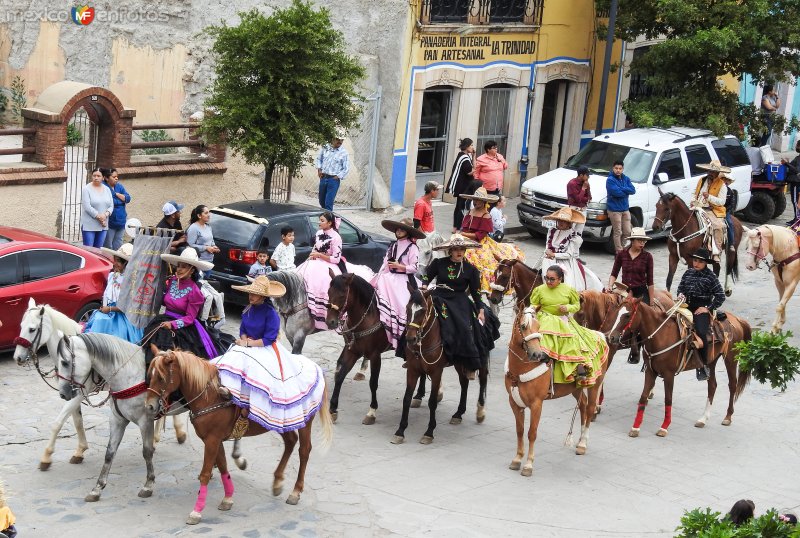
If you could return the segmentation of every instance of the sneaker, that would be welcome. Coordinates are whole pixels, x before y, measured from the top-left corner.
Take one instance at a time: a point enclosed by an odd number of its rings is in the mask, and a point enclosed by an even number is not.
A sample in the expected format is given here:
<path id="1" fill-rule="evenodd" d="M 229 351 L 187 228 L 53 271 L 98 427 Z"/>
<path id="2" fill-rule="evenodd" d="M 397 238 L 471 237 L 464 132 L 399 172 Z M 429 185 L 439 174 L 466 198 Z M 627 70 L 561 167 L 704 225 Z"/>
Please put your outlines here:
<path id="1" fill-rule="evenodd" d="M 702 367 L 697 369 L 696 372 L 697 380 L 700 381 L 707 381 L 709 377 L 709 371 L 708 366 L 704 366 Z"/>

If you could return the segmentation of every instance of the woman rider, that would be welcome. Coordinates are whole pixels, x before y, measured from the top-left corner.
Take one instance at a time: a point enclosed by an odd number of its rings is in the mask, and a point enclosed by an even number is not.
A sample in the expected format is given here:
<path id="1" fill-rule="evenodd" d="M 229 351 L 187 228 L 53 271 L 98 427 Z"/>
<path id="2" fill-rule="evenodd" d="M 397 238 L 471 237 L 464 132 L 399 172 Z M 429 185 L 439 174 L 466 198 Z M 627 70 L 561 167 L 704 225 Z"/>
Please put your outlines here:
<path id="1" fill-rule="evenodd" d="M 562 281 L 579 291 L 588 290 L 602 291 L 603 287 L 602 283 L 593 271 L 583 264 L 579 258 L 579 253 L 583 240 L 581 235 L 576 230 L 575 225 L 585 223 L 586 218 L 580 211 L 567 207 L 563 207 L 551 214 L 542 218 L 543 221 L 554 221 L 556 225 L 549 229 L 546 240 L 546 245 L 542 263 L 542 267 L 555 263 L 563 269 L 564 273 Z"/>

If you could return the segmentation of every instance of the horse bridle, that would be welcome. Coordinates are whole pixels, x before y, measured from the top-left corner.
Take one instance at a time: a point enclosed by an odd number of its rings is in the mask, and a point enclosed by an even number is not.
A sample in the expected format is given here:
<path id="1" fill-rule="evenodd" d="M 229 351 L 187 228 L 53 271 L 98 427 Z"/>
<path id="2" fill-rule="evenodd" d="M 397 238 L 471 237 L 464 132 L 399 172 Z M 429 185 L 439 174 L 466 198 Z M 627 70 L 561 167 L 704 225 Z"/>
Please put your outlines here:
<path id="1" fill-rule="evenodd" d="M 100 407 L 110 398 L 111 394 L 98 405 L 91 404 L 88 399 L 89 396 L 99 393 L 105 383 L 104 379 L 92 367 L 81 383 L 74 378 L 76 364 L 74 351 L 72 348 L 72 342 L 68 341 L 67 348 L 69 352 L 70 366 L 70 377 L 63 377 L 56 367 L 55 375 L 59 379 L 68 382 L 73 389 L 78 389 L 84 399 L 94 407 Z M 86 385 L 90 378 L 95 386 L 95 391 L 89 394 L 85 393 Z"/>
<path id="2" fill-rule="evenodd" d="M 763 237 L 761 231 L 757 230 L 758 244 L 754 252 L 747 250 L 746 253 L 753 256 L 756 263 L 756 267 L 757 269 L 760 265 L 763 260 L 766 264 L 767 270 L 771 270 L 770 264 L 767 259 L 767 255 L 765 251 L 762 254 Z"/>
<path id="3" fill-rule="evenodd" d="M 169 395 L 174 391 L 167 392 L 167 388 L 172 382 L 174 370 L 174 363 L 169 366 L 168 379 L 167 377 L 164 387 L 160 392 L 153 389 L 148 385 L 147 391 L 156 395 L 159 406 L 154 419 L 159 419 L 167 415 L 172 404 L 169 399 Z M 221 403 L 214 404 L 197 412 L 190 411 L 190 420 L 194 420 L 197 417 L 234 404 L 231 400 L 227 400 Z M 184 407 L 189 410 L 189 405 L 201 397 L 206 392 L 212 382 L 210 380 L 201 392 L 191 400 L 186 403 Z M 169 351 L 160 352 L 159 356 L 166 356 Z"/>
<path id="4" fill-rule="evenodd" d="M 33 342 L 19 336 L 13 340 L 14 345 L 20 346 L 24 348 L 28 349 L 28 356 L 27 360 L 33 359 L 38 369 L 38 350 L 41 345 L 41 338 L 43 333 L 44 317 L 44 307 L 32 307 L 27 310 L 26 314 L 32 310 L 41 309 L 40 322 L 33 340 Z"/>
<path id="5" fill-rule="evenodd" d="M 373 289 L 372 295 L 368 303 L 360 320 L 349 328 L 347 326 L 347 320 L 342 317 L 346 313 L 348 305 L 350 290 L 350 285 L 348 285 L 344 301 L 341 306 L 335 304 L 329 301 L 328 304 L 329 308 L 337 312 L 337 330 L 344 338 L 348 349 L 351 349 L 355 341 L 359 338 L 373 334 L 383 327 L 382 323 L 379 321 L 373 326 L 361 331 L 356 332 L 356 330 L 365 320 L 375 301 L 377 289 Z"/>
<path id="6" fill-rule="evenodd" d="M 444 349 L 444 344 L 441 337 L 437 343 L 424 349 L 421 347 L 424 340 L 433 329 L 433 320 L 438 316 L 432 300 L 428 303 L 423 296 L 423 300 L 425 303 L 425 312 L 422 321 L 418 324 L 411 321 L 406 325 L 417 330 L 412 347 L 415 356 L 429 365 L 435 364 L 441 359 Z M 435 360 L 429 361 L 425 359 L 425 353 L 440 349 L 438 356 Z M 427 331 L 423 329 L 429 324 Z"/>
<path id="7" fill-rule="evenodd" d="M 640 302 L 634 300 L 632 311 L 629 319 L 625 326 L 623 327 L 618 336 L 614 338 L 610 335 L 607 336 L 607 340 L 609 344 L 623 345 L 623 339 L 625 332 L 629 330 L 632 325 L 639 308 Z"/>
<path id="8" fill-rule="evenodd" d="M 535 332 L 525 335 L 523 331 L 528 327 L 528 323 L 536 316 L 536 310 L 534 307 L 530 306 L 523 311 L 523 321 L 514 325 L 515 330 L 518 332 L 522 339 L 521 346 L 527 357 L 520 356 L 510 345 L 508 350 L 519 360 L 523 362 L 541 362 L 542 356 L 544 352 L 540 350 L 531 351 L 529 345 L 532 340 L 537 340 L 541 341 L 542 336 L 540 332 Z"/>

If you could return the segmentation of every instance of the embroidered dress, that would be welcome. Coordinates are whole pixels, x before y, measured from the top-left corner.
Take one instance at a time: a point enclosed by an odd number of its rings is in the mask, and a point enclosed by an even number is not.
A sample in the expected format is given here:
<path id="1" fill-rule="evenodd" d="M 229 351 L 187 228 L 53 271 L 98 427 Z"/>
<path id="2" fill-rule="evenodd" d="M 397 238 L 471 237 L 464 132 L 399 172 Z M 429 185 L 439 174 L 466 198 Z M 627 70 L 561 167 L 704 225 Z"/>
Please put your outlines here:
<path id="1" fill-rule="evenodd" d="M 495 254 L 502 259 L 518 259 L 523 261 L 525 257 L 523 252 L 516 246 L 508 243 L 498 243 L 488 235 L 494 231 L 494 226 L 491 216 L 488 212 L 481 217 L 467 214 L 462 223 L 462 232 L 476 233 L 476 241 L 481 243 L 481 249 L 467 249 L 465 259 L 478 269 L 480 276 L 480 292 L 491 293 L 490 284 L 494 282 L 494 274 L 498 264 Z M 509 295 L 514 290 L 508 290 Z"/>
<path id="2" fill-rule="evenodd" d="M 594 272 L 578 260 L 579 250 L 583 240 L 574 228 L 563 230 L 553 227 L 548 232 L 547 236 L 546 249 L 552 250 L 555 254 L 554 259 L 543 257 L 541 268 L 544 273 L 549 266 L 554 264 L 560 266 L 564 272 L 564 283 L 574 288 L 578 291 L 589 290 L 603 291 L 603 284 Z"/>
<path id="3" fill-rule="evenodd" d="M 587 375 L 585 379 L 578 381 L 579 386 L 593 386 L 602 370 L 602 366 L 608 358 L 608 347 L 602 333 L 590 330 L 580 325 L 574 319 L 572 315 L 580 309 L 580 299 L 576 290 L 567 284 L 562 283 L 552 289 L 545 285 L 536 287 L 531 296 L 531 305 L 539 308 L 537 315 L 540 325 L 539 331 L 542 336 L 540 343 L 543 351 L 556 361 L 554 365 L 554 382 L 559 383 L 572 383 L 576 381 L 575 375 L 578 364 L 584 364 Z M 560 305 L 567 305 L 569 314 L 565 315 L 560 312 Z"/>
<path id="4" fill-rule="evenodd" d="M 419 249 L 413 241 L 407 238 L 403 238 L 392 243 L 388 249 L 381 267 L 371 283 L 376 289 L 381 322 L 383 324 L 392 347 L 396 349 L 398 341 L 405 331 L 406 325 L 406 310 L 410 297 L 407 285 L 412 281 L 417 285 L 416 274 L 418 267 Z M 389 268 L 388 262 L 391 259 L 406 266 L 406 271 L 404 272 Z"/>
<path id="5" fill-rule="evenodd" d="M 336 230 L 330 229 L 327 230 L 317 230 L 315 237 L 315 243 L 312 251 L 330 256 L 330 262 L 320 259 L 308 259 L 297 268 L 297 273 L 301 275 L 305 282 L 309 310 L 318 330 L 329 330 L 325 321 L 327 313 L 328 295 L 331 279 L 329 271 L 333 271 L 334 275 L 342 274 L 342 264 L 347 273 L 353 273 L 370 282 L 374 276 L 373 271 L 366 266 L 347 263 L 342 255 L 342 239 Z"/>
<path id="6" fill-rule="evenodd" d="M 142 338 L 143 334 L 142 330 L 132 325 L 123 312 L 112 311 L 106 314 L 97 309 L 91 317 L 84 328 L 84 332 L 92 332 L 113 335 L 132 343 L 138 343 Z M 111 307 L 116 306 L 119 297 L 120 289 L 123 277 L 123 273 L 112 272 L 109 276 L 107 285 L 105 289 L 102 302 L 103 306 Z"/>

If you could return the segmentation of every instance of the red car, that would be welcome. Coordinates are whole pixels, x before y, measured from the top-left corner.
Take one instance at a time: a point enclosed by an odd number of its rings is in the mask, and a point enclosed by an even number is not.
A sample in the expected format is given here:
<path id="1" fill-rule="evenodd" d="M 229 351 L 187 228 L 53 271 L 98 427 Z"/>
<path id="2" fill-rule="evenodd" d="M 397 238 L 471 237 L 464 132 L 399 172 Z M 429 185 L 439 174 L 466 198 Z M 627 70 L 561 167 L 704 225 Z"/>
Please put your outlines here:
<path id="1" fill-rule="evenodd" d="M 47 304 L 77 321 L 85 320 L 101 303 L 108 276 L 112 268 L 112 262 L 100 255 L 50 236 L 17 228 L 0 226 L 0 323 L 0 349 L 13 348 L 13 339 L 19 335 L 20 323 L 31 297 L 39 304 Z"/>

